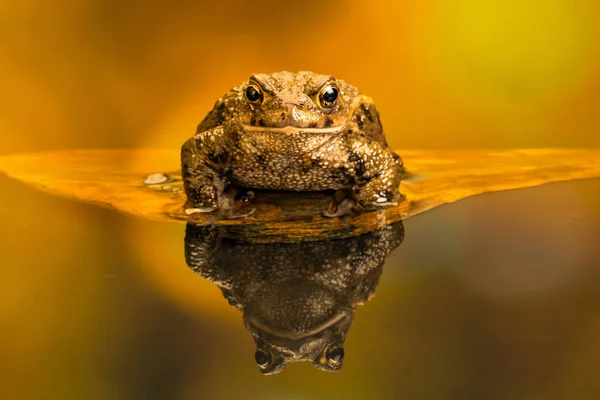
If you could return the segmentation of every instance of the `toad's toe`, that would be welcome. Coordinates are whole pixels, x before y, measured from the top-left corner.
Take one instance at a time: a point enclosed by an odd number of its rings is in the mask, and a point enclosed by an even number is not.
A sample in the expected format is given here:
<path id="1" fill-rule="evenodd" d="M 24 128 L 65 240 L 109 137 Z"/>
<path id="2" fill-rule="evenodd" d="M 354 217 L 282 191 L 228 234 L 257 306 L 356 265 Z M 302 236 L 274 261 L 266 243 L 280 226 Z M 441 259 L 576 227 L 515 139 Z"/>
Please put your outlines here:
<path id="1" fill-rule="evenodd" d="M 218 208 L 216 207 L 199 207 L 195 208 L 187 208 L 184 210 L 185 214 L 190 215 L 197 213 L 209 213 L 214 211 Z"/>
<path id="2" fill-rule="evenodd" d="M 241 214 L 233 213 L 233 212 L 225 216 L 226 219 L 239 219 L 247 217 L 255 213 L 256 209 L 254 208 L 249 211 L 245 213 Z"/>
<path id="3" fill-rule="evenodd" d="M 332 218 L 342 216 L 347 214 L 351 212 L 355 205 L 355 201 L 351 199 L 344 199 L 338 206 L 334 201 L 327 210 L 321 213 L 325 217 Z"/>

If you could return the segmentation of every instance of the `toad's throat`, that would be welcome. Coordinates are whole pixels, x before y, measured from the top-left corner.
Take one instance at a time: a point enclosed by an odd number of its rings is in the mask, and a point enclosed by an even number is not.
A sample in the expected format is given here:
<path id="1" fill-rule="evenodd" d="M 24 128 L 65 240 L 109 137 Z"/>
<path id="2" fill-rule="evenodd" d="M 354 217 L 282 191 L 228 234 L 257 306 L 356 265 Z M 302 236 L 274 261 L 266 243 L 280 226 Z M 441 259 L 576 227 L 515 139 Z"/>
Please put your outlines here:
<path id="1" fill-rule="evenodd" d="M 341 312 L 326 321 L 311 329 L 300 333 L 295 333 L 284 331 L 280 329 L 272 328 L 253 317 L 250 320 L 250 324 L 255 328 L 272 335 L 282 338 L 297 340 L 306 338 L 320 333 L 336 324 L 349 315 L 345 312 Z"/>
<path id="2" fill-rule="evenodd" d="M 289 125 L 280 127 L 264 127 L 249 125 L 243 125 L 244 131 L 249 132 L 275 132 L 287 134 L 302 133 L 318 133 L 322 134 L 326 133 L 333 134 L 339 133 L 343 131 L 344 127 L 343 125 L 333 127 L 321 128 L 298 127 Z"/>

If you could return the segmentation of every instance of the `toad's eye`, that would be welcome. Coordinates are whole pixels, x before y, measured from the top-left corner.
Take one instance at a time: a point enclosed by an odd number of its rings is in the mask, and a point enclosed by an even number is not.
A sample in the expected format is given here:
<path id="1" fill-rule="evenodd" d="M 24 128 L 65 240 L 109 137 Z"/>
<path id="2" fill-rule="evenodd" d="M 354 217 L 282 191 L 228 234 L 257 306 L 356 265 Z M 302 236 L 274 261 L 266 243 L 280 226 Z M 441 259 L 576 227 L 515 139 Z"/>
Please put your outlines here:
<path id="1" fill-rule="evenodd" d="M 257 350 L 255 353 L 255 360 L 258 365 L 261 369 L 267 368 L 271 362 L 271 355 L 261 350 Z"/>
<path id="2" fill-rule="evenodd" d="M 253 84 L 250 84 L 246 89 L 245 93 L 248 100 L 254 104 L 258 105 L 262 103 L 263 99 L 263 95 L 261 89 L 257 86 Z"/>
<path id="3" fill-rule="evenodd" d="M 319 95 L 319 102 L 322 108 L 329 109 L 333 108 L 338 97 L 338 88 L 334 85 L 331 84 L 324 86 Z"/>
<path id="4" fill-rule="evenodd" d="M 332 366 L 338 366 L 342 363 L 344 356 L 344 350 L 342 346 L 341 345 L 337 345 L 332 347 L 328 350 L 326 355 L 328 363 Z"/>

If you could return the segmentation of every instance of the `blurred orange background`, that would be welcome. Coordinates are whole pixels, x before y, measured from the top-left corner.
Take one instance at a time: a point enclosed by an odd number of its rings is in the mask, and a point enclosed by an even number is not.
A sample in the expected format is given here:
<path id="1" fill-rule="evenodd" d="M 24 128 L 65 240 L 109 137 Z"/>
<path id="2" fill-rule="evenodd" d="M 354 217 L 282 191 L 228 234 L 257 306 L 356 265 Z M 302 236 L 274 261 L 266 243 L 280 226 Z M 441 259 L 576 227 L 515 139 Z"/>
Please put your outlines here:
<path id="1" fill-rule="evenodd" d="M 598 383 L 595 374 L 600 357 L 598 295 L 597 241 L 600 217 L 600 187 L 597 179 L 483 197 L 436 210 L 406 223 L 407 240 L 382 277 L 376 300 L 360 309 L 348 340 L 348 363 L 340 374 L 322 374 L 307 365 L 293 367 L 273 380 L 262 380 L 252 360 L 253 345 L 241 322 L 241 314 L 228 305 L 217 287 L 191 273 L 183 259 L 183 226 L 133 219 L 91 205 L 55 198 L 0 175 L 0 254 L 0 327 L 1 398 L 17 399 L 200 398 L 220 391 L 258 394 L 262 398 L 317 398 L 365 398 L 374 393 L 383 398 L 427 398 L 419 393 L 464 395 L 466 389 L 479 386 L 512 394 L 504 398 L 586 398 L 582 382 Z M 193 1 L 7 0 L 0 2 L 0 132 L 0 154 L 70 148 L 179 147 L 221 95 L 256 72 L 309 70 L 332 74 L 360 88 L 377 103 L 392 148 L 429 148 L 600 147 L 600 2 L 592 0 L 275 1 Z M 534 250 L 564 252 L 564 258 L 531 260 L 524 256 Z M 456 257 L 440 261 L 440 254 Z M 394 393 L 393 384 L 406 391 Z"/>
<path id="2" fill-rule="evenodd" d="M 200 2 L 67 0 L 52 2 L 11 0 L 0 4 L 2 97 L 0 111 L 0 128 L 4 133 L 0 153 L 63 148 L 142 147 L 178 147 L 191 134 L 217 98 L 255 72 L 312 70 L 332 74 L 358 87 L 377 102 L 391 146 L 397 148 L 500 147 L 581 147 L 600 145 L 600 45 L 600 4 L 593 0 L 518 0 L 328 1 L 283 2 L 274 0 Z"/>

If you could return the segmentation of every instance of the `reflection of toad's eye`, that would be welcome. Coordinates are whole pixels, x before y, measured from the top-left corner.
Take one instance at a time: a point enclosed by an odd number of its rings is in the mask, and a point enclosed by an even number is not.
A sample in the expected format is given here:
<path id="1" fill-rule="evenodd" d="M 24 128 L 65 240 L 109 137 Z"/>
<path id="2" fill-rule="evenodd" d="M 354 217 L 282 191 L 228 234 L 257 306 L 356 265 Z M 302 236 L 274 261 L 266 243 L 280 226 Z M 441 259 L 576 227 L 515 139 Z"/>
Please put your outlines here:
<path id="1" fill-rule="evenodd" d="M 327 351 L 327 360 L 330 365 L 335 366 L 339 365 L 342 363 L 344 356 L 344 350 L 342 346 L 334 346 Z"/>
<path id="2" fill-rule="evenodd" d="M 266 367 L 270 364 L 271 360 L 271 355 L 261 350 L 257 350 L 255 353 L 255 360 L 258 365 L 261 369 Z"/>
<path id="3" fill-rule="evenodd" d="M 319 101 L 320 105 L 324 108 L 332 108 L 335 104 L 336 99 L 337 101 L 338 95 L 338 90 L 336 86 L 332 85 L 326 85 L 321 91 L 319 95 Z"/>
<path id="4" fill-rule="evenodd" d="M 245 93 L 249 101 L 255 104 L 261 104 L 263 99 L 262 90 L 261 92 L 260 88 L 252 84 L 250 84 L 246 89 Z"/>

